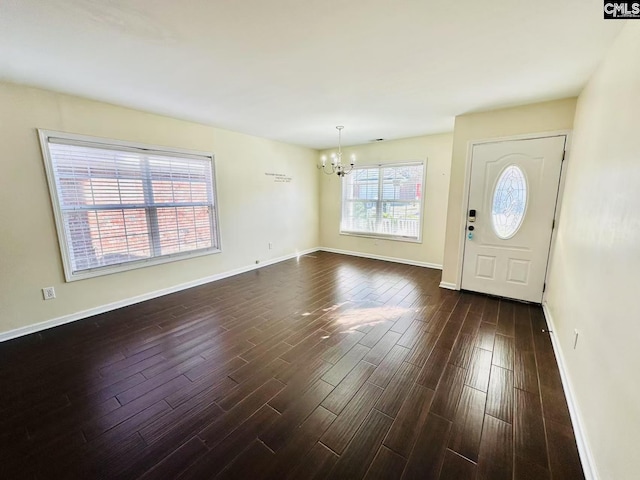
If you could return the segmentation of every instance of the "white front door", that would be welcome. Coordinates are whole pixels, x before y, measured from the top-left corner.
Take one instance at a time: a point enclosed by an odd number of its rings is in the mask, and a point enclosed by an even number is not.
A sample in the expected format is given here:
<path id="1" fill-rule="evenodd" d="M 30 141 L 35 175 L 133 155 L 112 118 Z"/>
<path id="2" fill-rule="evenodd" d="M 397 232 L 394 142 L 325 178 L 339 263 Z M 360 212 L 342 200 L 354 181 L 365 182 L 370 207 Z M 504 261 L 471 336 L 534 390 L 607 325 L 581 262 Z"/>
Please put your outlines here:
<path id="1" fill-rule="evenodd" d="M 462 278 L 461 288 L 526 301 L 541 303 L 551 239 L 566 135 L 473 145 Z"/>

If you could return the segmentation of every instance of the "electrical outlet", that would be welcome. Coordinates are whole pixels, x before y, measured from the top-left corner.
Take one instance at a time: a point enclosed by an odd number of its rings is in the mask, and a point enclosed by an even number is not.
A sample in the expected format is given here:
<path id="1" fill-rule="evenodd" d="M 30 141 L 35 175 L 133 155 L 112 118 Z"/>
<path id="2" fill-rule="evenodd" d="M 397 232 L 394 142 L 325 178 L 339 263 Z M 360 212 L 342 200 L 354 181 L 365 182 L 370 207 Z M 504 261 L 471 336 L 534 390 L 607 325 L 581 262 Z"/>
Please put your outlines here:
<path id="1" fill-rule="evenodd" d="M 273 243 L 271 242 L 269 242 L 268 245 L 269 250 L 271 250 L 273 247 Z"/>
<path id="2" fill-rule="evenodd" d="M 48 300 L 55 299 L 56 297 L 54 287 L 46 287 L 42 289 L 42 291 L 44 300 Z"/>

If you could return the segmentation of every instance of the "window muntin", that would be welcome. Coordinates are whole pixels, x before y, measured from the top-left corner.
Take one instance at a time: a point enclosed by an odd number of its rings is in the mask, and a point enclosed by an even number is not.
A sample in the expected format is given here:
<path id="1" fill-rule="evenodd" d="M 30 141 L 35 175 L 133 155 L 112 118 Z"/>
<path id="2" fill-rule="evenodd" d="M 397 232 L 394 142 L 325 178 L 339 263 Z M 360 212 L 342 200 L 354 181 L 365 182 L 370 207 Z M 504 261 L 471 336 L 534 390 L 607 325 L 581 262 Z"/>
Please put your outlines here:
<path id="1" fill-rule="evenodd" d="M 67 280 L 75 280 L 172 260 L 178 257 L 200 255 L 219 251 L 219 236 L 217 231 L 214 172 L 212 155 L 169 149 L 165 151 L 155 147 L 54 132 L 39 131 L 41 139 Z"/>
<path id="2" fill-rule="evenodd" d="M 391 164 L 368 167 L 356 167 L 352 173 L 343 178 L 342 215 L 340 233 L 420 242 L 421 236 L 424 171 L 424 163 L 413 163 L 411 164 Z"/>
<path id="3" fill-rule="evenodd" d="M 527 202 L 527 181 L 524 173 L 517 165 L 508 165 L 500 175 L 494 189 L 492 207 L 492 225 L 495 233 L 501 239 L 508 239 L 513 237 L 518 231 L 524 220 Z"/>

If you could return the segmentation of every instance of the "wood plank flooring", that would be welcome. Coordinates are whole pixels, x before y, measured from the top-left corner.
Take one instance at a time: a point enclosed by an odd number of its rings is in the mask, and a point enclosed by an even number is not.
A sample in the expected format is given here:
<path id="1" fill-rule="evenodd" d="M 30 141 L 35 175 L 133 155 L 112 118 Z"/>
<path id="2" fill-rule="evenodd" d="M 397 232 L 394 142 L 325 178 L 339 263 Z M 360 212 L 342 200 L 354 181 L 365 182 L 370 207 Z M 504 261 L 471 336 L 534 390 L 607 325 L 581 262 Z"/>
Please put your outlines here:
<path id="1" fill-rule="evenodd" d="M 327 253 L 317 253 L 0 344 L 0 479 L 134 478 L 351 479 L 579 479 L 583 476 L 562 385 L 542 312 L 537 307 L 439 288 L 440 271 Z"/>

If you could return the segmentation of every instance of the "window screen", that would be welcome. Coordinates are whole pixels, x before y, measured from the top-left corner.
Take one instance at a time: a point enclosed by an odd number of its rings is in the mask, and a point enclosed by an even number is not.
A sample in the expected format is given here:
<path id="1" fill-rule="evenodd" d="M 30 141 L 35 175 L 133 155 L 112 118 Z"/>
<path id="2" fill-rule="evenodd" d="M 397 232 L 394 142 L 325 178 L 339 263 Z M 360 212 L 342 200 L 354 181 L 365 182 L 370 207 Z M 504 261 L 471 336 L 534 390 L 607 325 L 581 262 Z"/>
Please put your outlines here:
<path id="1" fill-rule="evenodd" d="M 372 167 L 356 167 L 351 174 L 343 178 L 341 233 L 357 234 L 371 236 L 391 237 L 413 241 L 419 241 L 421 237 L 421 224 L 424 164 L 381 165 Z"/>
<path id="2" fill-rule="evenodd" d="M 74 136 L 40 131 L 67 277 L 69 280 L 142 266 L 151 262 L 166 261 L 174 257 L 219 251 L 212 156 L 173 151 L 169 152 L 119 142 L 111 144 L 103 140 L 99 143 Z"/>

